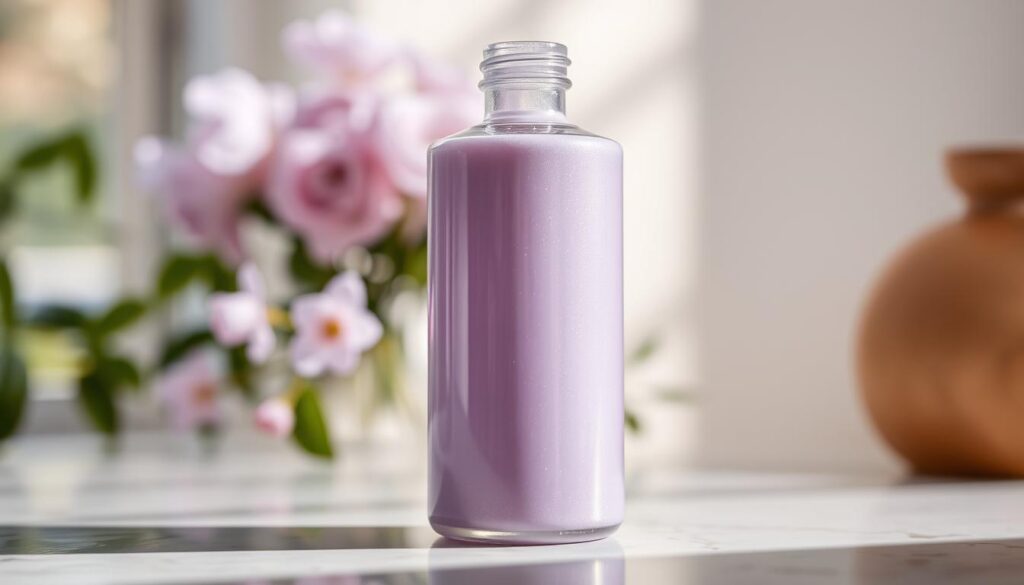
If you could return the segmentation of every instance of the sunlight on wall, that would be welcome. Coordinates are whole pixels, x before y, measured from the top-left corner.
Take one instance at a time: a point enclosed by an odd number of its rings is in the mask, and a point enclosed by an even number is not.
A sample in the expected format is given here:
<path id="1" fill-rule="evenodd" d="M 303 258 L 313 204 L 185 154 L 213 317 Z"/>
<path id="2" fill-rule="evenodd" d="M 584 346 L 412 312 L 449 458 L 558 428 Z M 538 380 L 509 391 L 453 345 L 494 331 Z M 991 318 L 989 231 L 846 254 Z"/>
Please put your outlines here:
<path id="1" fill-rule="evenodd" d="M 481 49 L 491 41 L 525 39 L 555 40 L 567 44 L 573 64 L 569 71 L 574 85 L 567 97 L 569 118 L 589 130 L 619 140 L 625 151 L 625 303 L 628 354 L 654 338 L 658 342 L 650 360 L 628 369 L 627 404 L 637 409 L 646 429 L 639 440 L 631 441 L 629 460 L 635 464 L 647 459 L 682 462 L 688 459 L 693 426 L 690 400 L 695 379 L 690 306 L 694 270 L 696 139 L 694 69 L 696 2 L 635 2 L 626 7 L 619 1 L 583 2 L 504 1 L 483 3 L 470 0 L 446 3 L 443 11 L 420 2 L 366 0 L 353 3 L 352 11 L 366 23 L 461 64 L 475 76 Z"/>

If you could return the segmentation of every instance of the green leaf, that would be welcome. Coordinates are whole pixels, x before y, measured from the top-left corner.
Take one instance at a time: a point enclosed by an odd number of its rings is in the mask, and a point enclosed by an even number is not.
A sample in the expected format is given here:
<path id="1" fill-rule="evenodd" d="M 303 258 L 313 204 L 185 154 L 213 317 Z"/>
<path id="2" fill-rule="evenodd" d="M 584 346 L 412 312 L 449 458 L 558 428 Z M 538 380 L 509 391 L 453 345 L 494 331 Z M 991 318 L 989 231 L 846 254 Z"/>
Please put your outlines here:
<path id="1" fill-rule="evenodd" d="M 66 137 L 62 135 L 57 138 L 43 141 L 23 152 L 17 159 L 15 163 L 15 169 L 20 172 L 37 170 L 50 165 L 58 161 L 64 154 L 65 149 Z"/>
<path id="2" fill-rule="evenodd" d="M 29 317 L 29 323 L 37 327 L 50 328 L 82 328 L 86 326 L 90 320 L 80 311 L 71 307 L 60 305 L 53 305 L 44 307 Z"/>
<path id="3" fill-rule="evenodd" d="M 633 410 L 626 409 L 625 414 L 624 422 L 627 429 L 634 434 L 639 434 L 642 430 L 642 426 L 639 418 Z"/>
<path id="4" fill-rule="evenodd" d="M 8 332 L 12 330 L 17 323 L 16 302 L 13 280 L 10 273 L 5 260 L 0 257 L 0 330 Z"/>
<path id="5" fill-rule="evenodd" d="M 202 329 L 187 333 L 171 339 L 167 342 L 163 349 L 159 363 L 161 368 L 165 368 L 179 360 L 185 356 L 194 349 L 200 346 L 214 342 L 214 338 L 211 332 L 207 329 Z"/>
<path id="6" fill-rule="evenodd" d="M 226 265 L 215 255 L 211 254 L 200 258 L 202 272 L 201 273 L 207 284 L 211 290 L 221 292 L 232 292 L 237 290 L 236 275 L 234 271 Z"/>
<path id="7" fill-rule="evenodd" d="M 7 220 L 10 219 L 17 208 L 17 195 L 14 183 L 11 179 L 0 181 L 0 226 Z"/>
<path id="8" fill-rule="evenodd" d="M 92 150 L 86 137 L 86 133 L 80 128 L 68 132 L 46 140 L 25 151 L 15 162 L 15 172 L 19 174 L 38 171 L 63 161 L 68 163 L 72 172 L 79 201 L 83 203 L 91 201 L 96 190 L 97 176 L 97 164 Z"/>
<path id="9" fill-rule="evenodd" d="M 310 257 L 302 239 L 296 238 L 293 243 L 293 250 L 288 265 L 290 273 L 297 283 L 305 285 L 312 290 L 321 290 L 337 273 L 334 269 L 320 265 Z"/>
<path id="10" fill-rule="evenodd" d="M 96 366 L 105 380 L 109 380 L 113 388 L 118 388 L 126 386 L 137 389 L 142 385 L 141 374 L 137 366 L 131 361 L 126 358 L 118 356 L 105 356 Z"/>
<path id="11" fill-rule="evenodd" d="M 145 313 L 147 308 L 145 303 L 137 299 L 128 298 L 122 300 L 113 306 L 103 315 L 97 321 L 96 326 L 101 335 L 106 335 L 120 329 L 127 327 L 140 319 Z"/>
<path id="12" fill-rule="evenodd" d="M 64 143 L 64 154 L 70 163 L 74 175 L 78 198 L 81 203 L 87 203 L 91 201 L 95 192 L 97 177 L 97 165 L 93 153 L 83 132 L 77 131 L 67 136 Z"/>
<path id="13" fill-rule="evenodd" d="M 300 394 L 295 404 L 295 424 L 293 436 L 296 441 L 305 451 L 320 457 L 333 458 L 333 450 L 329 432 L 322 410 L 318 394 L 313 386 L 309 385 Z"/>
<path id="14" fill-rule="evenodd" d="M 16 431 L 23 414 L 27 402 L 28 386 L 27 374 L 25 365 L 21 358 L 9 347 L 0 347 L 0 440 L 7 439 Z"/>
<path id="15" fill-rule="evenodd" d="M 259 218 L 268 223 L 272 224 L 276 224 L 277 220 L 265 203 L 261 194 L 255 192 L 242 211 Z"/>
<path id="16" fill-rule="evenodd" d="M 221 261 L 215 254 L 191 255 L 178 254 L 170 257 L 163 266 L 158 277 L 158 294 L 160 298 L 167 298 L 181 291 L 195 280 L 201 280 L 213 291 L 233 291 L 237 289 L 235 272 Z"/>
<path id="17" fill-rule="evenodd" d="M 80 379 L 78 390 L 78 401 L 87 417 L 97 430 L 109 436 L 116 435 L 120 425 L 119 416 L 114 399 L 114 386 L 105 374 L 101 370 L 97 369 Z"/>
<path id="18" fill-rule="evenodd" d="M 157 288 L 159 297 L 165 299 L 179 292 L 189 285 L 191 281 L 201 275 L 204 268 L 202 260 L 194 256 L 184 255 L 173 255 L 166 260 L 159 274 Z"/>
<path id="19" fill-rule="evenodd" d="M 659 339 L 655 336 L 651 336 L 643 341 L 632 353 L 629 357 L 628 362 L 632 364 L 638 364 L 644 362 L 652 356 L 658 348 L 659 344 Z"/>
<path id="20" fill-rule="evenodd" d="M 239 347 L 227 348 L 227 352 L 229 360 L 230 374 L 231 381 L 248 397 L 255 397 L 255 387 L 252 380 L 252 366 L 247 356 L 245 346 L 237 346 Z"/>

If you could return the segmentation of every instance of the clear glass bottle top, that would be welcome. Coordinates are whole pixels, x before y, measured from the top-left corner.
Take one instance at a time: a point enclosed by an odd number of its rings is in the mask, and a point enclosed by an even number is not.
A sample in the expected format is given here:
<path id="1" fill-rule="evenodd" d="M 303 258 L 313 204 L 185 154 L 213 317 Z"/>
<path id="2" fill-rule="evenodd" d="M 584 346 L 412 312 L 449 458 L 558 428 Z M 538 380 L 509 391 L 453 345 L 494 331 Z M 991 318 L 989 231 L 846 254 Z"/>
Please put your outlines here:
<path id="1" fill-rule="evenodd" d="M 571 63 L 567 55 L 567 48 L 559 43 L 539 41 L 510 41 L 491 44 L 485 49 L 480 67 L 484 77 L 479 86 L 485 93 L 485 123 L 493 124 L 512 123 L 566 123 L 565 108 L 565 91 L 572 85 L 567 75 L 567 68 Z"/>

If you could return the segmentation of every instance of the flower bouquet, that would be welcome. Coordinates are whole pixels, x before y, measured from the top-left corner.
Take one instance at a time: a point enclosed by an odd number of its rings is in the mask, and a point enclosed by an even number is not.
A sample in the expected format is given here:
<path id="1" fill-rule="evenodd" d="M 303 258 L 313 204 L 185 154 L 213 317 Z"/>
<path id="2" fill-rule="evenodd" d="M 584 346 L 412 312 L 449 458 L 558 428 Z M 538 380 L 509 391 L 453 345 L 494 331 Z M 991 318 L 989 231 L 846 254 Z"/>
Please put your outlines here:
<path id="1" fill-rule="evenodd" d="M 163 269 L 161 292 L 168 295 L 205 271 L 212 293 L 208 300 L 211 339 L 225 348 L 233 382 L 256 398 L 255 421 L 260 428 L 280 437 L 294 434 L 300 445 L 318 456 L 332 453 L 318 394 L 326 379 L 351 376 L 361 367 L 374 368 L 378 395 L 393 399 L 398 391 L 394 372 L 401 360 L 401 326 L 389 318 L 390 305 L 400 293 L 425 287 L 426 151 L 431 142 L 473 124 L 482 109 L 477 91 L 460 72 L 360 26 L 334 10 L 312 21 L 296 21 L 283 30 L 283 48 L 296 64 L 316 73 L 316 81 L 297 89 L 275 83 L 263 83 L 246 71 L 234 68 L 190 80 L 184 91 L 184 105 L 190 121 L 185 142 L 178 144 L 147 136 L 136 144 L 135 156 L 143 186 L 159 198 L 171 220 L 202 253 L 174 257 Z M 218 421 L 217 391 L 223 384 L 205 355 L 179 343 L 155 387 L 178 427 L 211 426 Z M 247 215 L 285 231 L 293 246 L 287 262 L 293 293 L 273 304 L 239 229 Z M 290 380 L 264 397 L 252 384 L 252 370 L 269 363 L 276 352 L 284 353 Z M 192 335 L 196 345 L 210 337 Z"/>
<path id="2" fill-rule="evenodd" d="M 224 389 L 237 387 L 252 406 L 254 425 L 276 436 L 293 436 L 302 448 L 321 457 L 334 454 L 320 392 L 352 377 L 372 381 L 374 405 L 402 400 L 402 319 L 393 311 L 397 299 L 422 293 L 426 280 L 426 150 L 431 142 L 471 125 L 483 110 L 479 93 L 457 69 L 363 27 L 334 10 L 311 21 L 295 21 L 282 32 L 283 49 L 296 64 L 312 73 L 315 80 L 299 87 L 263 82 L 237 67 L 189 80 L 182 96 L 188 123 L 182 142 L 147 135 L 135 144 L 134 154 L 141 186 L 156 199 L 185 245 L 163 260 L 153 291 L 120 300 L 95 315 L 74 307 L 45 307 L 27 314 L 16 305 L 12 277 L 0 254 L 0 441 L 14 432 L 26 403 L 27 377 L 20 340 L 29 327 L 63 329 L 79 346 L 77 398 L 87 419 L 111 437 L 120 430 L 119 397 L 131 387 L 152 387 L 173 427 L 213 431 L 224 422 Z M 82 133 L 72 132 L 27 151 L 0 182 L 0 221 L 10 213 L 19 181 L 28 174 L 69 163 L 85 201 L 96 183 L 91 150 Z M 171 300 L 196 287 L 205 291 L 206 326 L 172 333 L 150 364 L 131 357 L 116 337 L 149 314 L 165 313 Z M 288 252 L 273 259 L 260 256 L 263 247 L 254 232 L 287 241 Z M 263 274 L 287 275 L 266 282 Z"/>

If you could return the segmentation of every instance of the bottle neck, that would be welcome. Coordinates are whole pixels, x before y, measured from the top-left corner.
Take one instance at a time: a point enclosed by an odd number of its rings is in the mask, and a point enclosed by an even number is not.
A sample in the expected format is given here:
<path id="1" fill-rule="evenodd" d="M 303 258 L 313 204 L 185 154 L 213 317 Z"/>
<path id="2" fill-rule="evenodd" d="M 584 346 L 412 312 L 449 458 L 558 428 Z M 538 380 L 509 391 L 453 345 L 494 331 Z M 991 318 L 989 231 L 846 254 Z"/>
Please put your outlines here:
<path id="1" fill-rule="evenodd" d="M 484 121 L 488 123 L 514 123 L 519 122 L 562 123 L 566 122 L 565 107 L 565 89 L 558 87 L 538 84 L 534 87 L 518 86 L 492 87 L 485 91 L 485 114 Z"/>
<path id="2" fill-rule="evenodd" d="M 515 41 L 491 44 L 484 52 L 484 59 L 480 66 L 484 76 L 480 86 L 485 94 L 485 123 L 565 123 L 565 91 L 572 85 L 565 73 L 570 62 L 565 47 L 557 43 L 532 41 Z"/>

